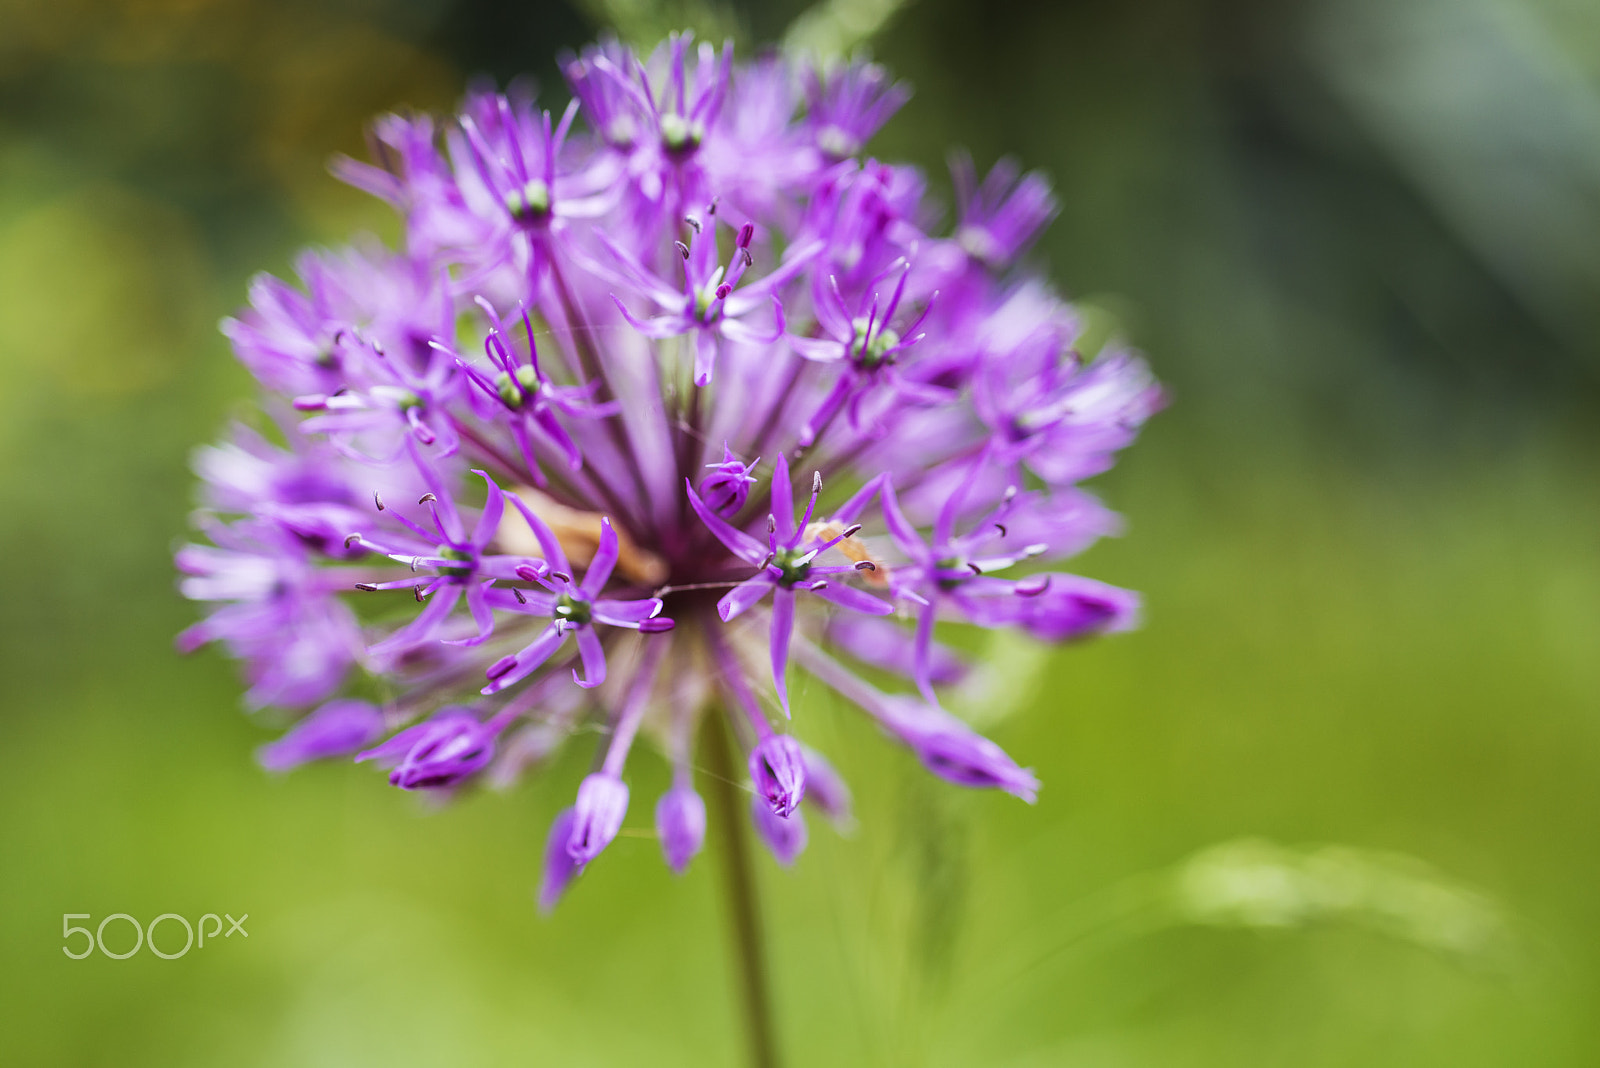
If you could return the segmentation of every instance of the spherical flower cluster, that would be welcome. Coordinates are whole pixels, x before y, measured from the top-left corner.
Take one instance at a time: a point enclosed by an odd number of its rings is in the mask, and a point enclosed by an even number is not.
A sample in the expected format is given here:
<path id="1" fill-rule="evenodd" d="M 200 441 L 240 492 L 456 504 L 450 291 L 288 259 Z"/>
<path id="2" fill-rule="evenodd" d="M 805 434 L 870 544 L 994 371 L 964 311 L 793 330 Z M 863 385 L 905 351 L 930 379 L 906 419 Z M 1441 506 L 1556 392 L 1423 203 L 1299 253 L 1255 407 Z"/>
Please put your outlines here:
<path id="1" fill-rule="evenodd" d="M 453 121 L 388 115 L 374 126 L 375 164 L 337 161 L 342 179 L 391 203 L 404 219 L 404 247 L 304 253 L 297 286 L 262 276 L 224 332 L 267 394 L 274 425 L 199 451 L 204 544 L 178 552 L 184 594 L 214 606 L 179 644 L 221 643 L 246 666 L 250 705 L 311 710 L 261 757 L 275 770 L 333 755 L 380 762 L 400 789 L 450 792 L 475 779 L 509 782 L 586 724 L 604 725 L 602 752 L 549 838 L 542 899 L 547 905 L 618 833 L 630 800 L 624 765 L 641 729 L 657 739 L 676 772 L 654 815 L 666 861 L 680 871 L 700 849 L 707 819 L 691 773 L 701 717 L 721 709 L 748 756 L 754 826 L 784 863 L 805 845 L 802 799 L 834 819 L 848 818 L 849 792 L 828 762 L 789 733 L 791 663 L 849 700 L 944 779 L 1034 798 L 1036 777 L 940 706 L 940 688 L 961 680 L 967 662 L 935 638 L 940 621 L 1003 629 L 1054 642 L 1130 627 L 1138 605 L 1133 593 L 1039 565 L 1071 555 L 1116 527 L 1115 517 L 1077 484 L 1105 469 L 1162 400 L 1140 359 L 1115 348 L 1087 361 L 1075 349 L 1079 316 L 1018 260 L 1056 210 L 1047 182 L 1001 164 L 982 184 L 958 158 L 955 226 L 942 234 L 917 171 L 859 155 L 908 94 L 869 62 L 812 67 L 774 56 L 736 67 L 730 53 L 681 35 L 642 58 L 609 40 L 563 62 L 574 99 L 557 118 L 523 96 L 473 92 Z"/>

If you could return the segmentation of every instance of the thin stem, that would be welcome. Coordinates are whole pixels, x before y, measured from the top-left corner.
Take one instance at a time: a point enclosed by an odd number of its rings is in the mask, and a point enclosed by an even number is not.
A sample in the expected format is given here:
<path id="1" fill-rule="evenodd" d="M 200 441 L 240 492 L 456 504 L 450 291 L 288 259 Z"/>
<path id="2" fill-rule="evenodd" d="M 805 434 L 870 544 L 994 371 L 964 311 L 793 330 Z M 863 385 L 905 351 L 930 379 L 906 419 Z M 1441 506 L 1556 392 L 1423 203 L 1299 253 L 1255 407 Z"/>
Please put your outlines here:
<path id="1" fill-rule="evenodd" d="M 691 371 L 690 390 L 687 413 L 680 419 L 678 450 L 678 480 L 693 479 L 697 471 L 696 461 L 704 451 L 700 425 L 702 406 L 702 388 L 694 384 Z M 680 523 L 686 515 L 689 506 L 686 494 L 679 493 L 678 498 Z M 680 483 L 675 480 L 674 487 Z"/>
<path id="2" fill-rule="evenodd" d="M 605 362 L 592 344 L 590 336 L 592 329 L 567 283 L 559 261 L 551 257 L 551 275 L 561 303 L 571 341 L 579 360 L 580 370 L 586 380 L 597 379 L 601 384 L 604 400 L 616 400 L 618 395 L 607 373 Z M 637 531 L 645 528 L 642 522 L 651 512 L 651 498 L 637 465 L 625 461 L 635 452 L 626 423 L 620 412 L 601 420 L 614 446 L 624 460 L 623 467 L 629 474 L 638 496 L 636 513 L 631 509 L 622 509 L 620 500 L 618 510 L 632 517 L 631 523 Z"/>
<path id="3" fill-rule="evenodd" d="M 708 770 L 708 786 L 720 829 L 725 885 L 724 889 L 738 962 L 738 985 L 749 1045 L 751 1068 L 777 1068 L 778 1063 L 756 883 L 752 863 L 742 791 L 738 789 L 729 736 L 731 728 L 722 715 L 707 715 L 704 730 Z"/>

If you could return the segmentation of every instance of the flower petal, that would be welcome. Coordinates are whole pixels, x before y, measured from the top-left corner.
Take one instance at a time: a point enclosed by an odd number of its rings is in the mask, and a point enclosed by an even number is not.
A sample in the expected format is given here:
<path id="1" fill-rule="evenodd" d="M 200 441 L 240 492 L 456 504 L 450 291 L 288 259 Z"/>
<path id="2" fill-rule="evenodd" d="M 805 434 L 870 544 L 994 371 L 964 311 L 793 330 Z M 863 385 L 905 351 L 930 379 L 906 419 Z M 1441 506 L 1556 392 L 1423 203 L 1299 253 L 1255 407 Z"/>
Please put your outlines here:
<path id="1" fill-rule="evenodd" d="M 707 527 L 730 551 L 753 565 L 761 566 L 768 554 L 768 549 L 753 537 L 735 528 L 706 505 L 695 490 L 689 480 L 685 478 L 685 485 L 691 507 Z"/>
<path id="2" fill-rule="evenodd" d="M 775 588 L 775 578 L 765 569 L 735 587 L 722 597 L 718 603 L 718 614 L 724 622 L 730 621 L 740 615 L 762 599 L 770 589 Z"/>

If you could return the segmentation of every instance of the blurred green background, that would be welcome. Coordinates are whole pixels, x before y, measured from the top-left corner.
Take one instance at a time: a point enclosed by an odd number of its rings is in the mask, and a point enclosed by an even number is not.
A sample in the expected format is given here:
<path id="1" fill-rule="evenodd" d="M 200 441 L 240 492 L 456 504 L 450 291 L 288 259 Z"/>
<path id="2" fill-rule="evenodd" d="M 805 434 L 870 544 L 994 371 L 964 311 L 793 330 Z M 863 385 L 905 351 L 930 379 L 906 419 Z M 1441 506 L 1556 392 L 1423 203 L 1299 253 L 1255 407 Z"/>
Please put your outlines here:
<path id="1" fill-rule="evenodd" d="M 1057 654 L 1004 648 L 1008 693 L 971 710 L 1047 784 L 1037 807 L 939 784 L 823 693 L 808 694 L 796 716 L 857 788 L 860 830 L 843 840 L 821 827 L 793 872 L 761 860 L 782 1042 L 792 1065 L 1592 1065 L 1600 1062 L 1600 36 L 1600 7 L 1579 0 L 1170 0 L 979 3 L 853 0 L 809 13 L 792 40 L 870 47 L 918 90 L 874 148 L 925 165 L 942 189 L 945 147 L 967 144 L 982 165 L 1007 152 L 1055 177 L 1064 211 L 1039 251 L 1063 287 L 1146 349 L 1177 400 L 1098 489 L 1129 518 L 1129 533 L 1090 552 L 1085 572 L 1146 591 L 1144 630 Z M 176 596 L 169 559 L 192 499 L 186 456 L 247 400 L 249 385 L 214 328 L 258 268 L 284 272 L 296 246 L 396 227 L 323 170 L 331 152 L 360 152 L 363 122 L 386 107 L 450 108 L 468 78 L 531 72 L 560 100 L 552 56 L 611 22 L 638 37 L 686 20 L 749 45 L 781 39 L 802 4 L 672 7 L 620 0 L 578 6 L 475 0 L 0 0 L 0 551 L 9 566 L 0 597 L 0 1064 L 13 1065 L 737 1064 L 741 1050 L 711 858 L 676 880 L 660 865 L 645 806 L 551 919 L 532 907 L 544 831 L 583 773 L 583 752 L 519 787 L 430 813 L 365 767 L 315 767 L 275 780 L 251 763 L 268 731 L 239 712 L 235 670 L 214 651 L 180 660 L 170 640 L 196 613 Z M 247 932 L 176 959 L 65 959 L 56 924 L 65 914 L 249 913 Z M 658 761 L 632 770 L 640 799 L 665 784 Z"/>

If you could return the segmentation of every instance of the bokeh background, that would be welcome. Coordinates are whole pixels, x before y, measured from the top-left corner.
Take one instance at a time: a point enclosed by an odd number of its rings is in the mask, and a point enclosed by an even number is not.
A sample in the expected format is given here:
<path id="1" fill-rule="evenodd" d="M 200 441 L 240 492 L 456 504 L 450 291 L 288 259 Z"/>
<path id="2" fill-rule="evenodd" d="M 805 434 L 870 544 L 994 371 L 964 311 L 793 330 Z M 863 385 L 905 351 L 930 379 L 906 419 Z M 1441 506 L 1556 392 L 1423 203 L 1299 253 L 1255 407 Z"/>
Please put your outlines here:
<path id="1" fill-rule="evenodd" d="M 797 711 L 856 787 L 860 828 L 845 840 L 819 829 L 795 871 L 761 863 L 782 1043 L 791 1065 L 1223 1066 L 1600 1064 L 1600 7 L 1582 0 L 920 0 L 670 7 L 632 0 L 0 0 L 0 963 L 0 1062 L 9 1065 L 735 1065 L 741 1052 L 713 864 L 675 880 L 660 865 L 644 807 L 551 919 L 531 900 L 546 823 L 582 777 L 582 752 L 519 787 L 430 813 L 365 767 L 323 766 L 272 779 L 250 761 L 268 731 L 240 712 L 234 669 L 212 651 L 182 660 L 170 640 L 195 614 L 176 594 L 169 562 L 192 500 L 186 455 L 247 401 L 249 386 L 215 329 L 257 269 L 285 272 L 295 247 L 396 227 L 324 170 L 331 152 L 360 152 L 366 119 L 393 106 L 449 109 L 469 78 L 532 74 L 559 104 L 553 57 L 611 23 L 637 39 L 685 22 L 741 42 L 870 48 L 918 90 L 874 148 L 924 165 L 942 189 L 946 146 L 968 145 L 982 165 L 1008 152 L 1054 176 L 1064 211 L 1039 250 L 1064 289 L 1148 351 L 1176 400 L 1098 489 L 1129 518 L 1128 534 L 1091 551 L 1082 569 L 1147 593 L 1144 630 L 1060 653 L 996 645 L 1005 685 L 967 709 L 1047 784 L 1037 807 L 939 784 L 820 692 Z M 63 957 L 60 915 L 249 913 L 248 932 L 173 960 Z M 635 760 L 636 796 L 654 796 L 664 770 Z"/>

